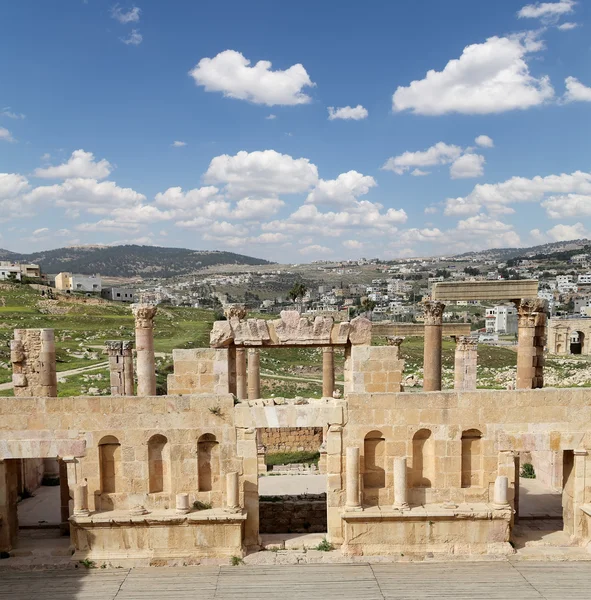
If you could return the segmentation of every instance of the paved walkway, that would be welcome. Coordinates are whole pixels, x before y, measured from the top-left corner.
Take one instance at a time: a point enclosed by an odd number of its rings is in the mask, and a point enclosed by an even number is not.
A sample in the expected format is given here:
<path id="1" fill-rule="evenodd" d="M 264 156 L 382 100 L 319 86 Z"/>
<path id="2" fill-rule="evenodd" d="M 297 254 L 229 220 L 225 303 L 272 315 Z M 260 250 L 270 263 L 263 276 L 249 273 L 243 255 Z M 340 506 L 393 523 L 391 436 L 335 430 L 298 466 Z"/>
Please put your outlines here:
<path id="1" fill-rule="evenodd" d="M 60 506 L 60 486 L 42 486 L 33 492 L 33 497 L 22 500 L 17 506 L 19 526 L 24 526 L 33 527 L 41 525 L 59 525 L 61 521 Z"/>
<path id="2" fill-rule="evenodd" d="M 3 573 L 0 579 L 0 600 L 7 600 L 152 600 L 234 600 L 238 598 L 242 600 L 308 600 L 314 598 L 325 600 L 403 600 L 449 599 L 508 600 L 512 599 L 587 600 L 591 597 L 591 563 L 521 563 L 488 563 L 382 564 L 324 565 L 207 567 L 93 570 L 63 572 Z"/>
<path id="3" fill-rule="evenodd" d="M 528 479 L 520 477 L 519 484 L 520 493 L 519 510 L 519 516 L 522 518 L 540 517 L 553 518 L 562 518 L 562 493 L 542 484 L 538 479 Z"/>

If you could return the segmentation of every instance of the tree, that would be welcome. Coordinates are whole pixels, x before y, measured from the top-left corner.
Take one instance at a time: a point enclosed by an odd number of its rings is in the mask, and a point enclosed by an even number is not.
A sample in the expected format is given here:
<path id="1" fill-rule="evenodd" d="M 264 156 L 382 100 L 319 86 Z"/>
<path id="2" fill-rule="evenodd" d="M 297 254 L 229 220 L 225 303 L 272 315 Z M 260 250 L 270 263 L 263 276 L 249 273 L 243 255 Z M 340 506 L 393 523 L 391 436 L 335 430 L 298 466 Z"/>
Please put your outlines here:
<path id="1" fill-rule="evenodd" d="M 480 274 L 480 270 L 477 268 L 468 266 L 464 268 L 464 274 L 472 276 L 476 276 Z"/>
<path id="2" fill-rule="evenodd" d="M 294 302 L 301 298 L 306 294 L 308 290 L 306 286 L 303 282 L 296 282 L 287 294 L 288 298 Z"/>

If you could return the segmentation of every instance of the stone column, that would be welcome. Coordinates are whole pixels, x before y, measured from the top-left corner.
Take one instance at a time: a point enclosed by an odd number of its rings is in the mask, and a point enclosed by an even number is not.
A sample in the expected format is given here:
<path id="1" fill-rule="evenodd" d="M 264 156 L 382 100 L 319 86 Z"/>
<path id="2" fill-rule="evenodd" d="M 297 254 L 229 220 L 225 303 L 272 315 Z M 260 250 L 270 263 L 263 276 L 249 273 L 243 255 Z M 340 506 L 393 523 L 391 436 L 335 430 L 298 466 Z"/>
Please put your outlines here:
<path id="1" fill-rule="evenodd" d="M 248 399 L 250 400 L 259 399 L 261 395 L 260 390 L 260 356 L 258 348 L 248 348 Z"/>
<path id="2" fill-rule="evenodd" d="M 239 400 L 243 400 L 247 399 L 247 374 L 246 353 L 246 349 L 242 347 L 236 347 L 236 395 Z"/>
<path id="3" fill-rule="evenodd" d="M 85 478 L 80 484 L 76 484 L 74 488 L 74 501 L 73 516 L 89 516 L 90 513 L 88 503 L 88 486 Z"/>
<path id="4" fill-rule="evenodd" d="M 134 396 L 134 373 L 133 350 L 133 342 L 129 341 L 122 341 L 122 349 L 124 384 L 124 388 L 123 395 L 130 396 Z"/>
<path id="5" fill-rule="evenodd" d="M 156 381 L 154 347 L 153 320 L 158 308 L 151 304 L 131 304 L 132 311 L 135 317 L 135 330 L 137 362 L 137 396 L 152 396 L 156 394 Z"/>
<path id="6" fill-rule="evenodd" d="M 28 396 L 57 397 L 56 357 L 54 333 L 53 329 L 15 329 L 14 338 L 11 342 L 11 361 L 13 369 L 14 396 Z"/>
<path id="7" fill-rule="evenodd" d="M 323 370 L 322 396 L 332 398 L 335 390 L 334 356 L 334 350 L 332 346 L 322 347 Z"/>
<path id="8" fill-rule="evenodd" d="M 131 342 L 115 341 L 108 341 L 105 343 L 109 359 L 111 394 L 115 396 L 129 395 L 133 395 L 133 367 L 132 346 Z"/>
<path id="9" fill-rule="evenodd" d="M 360 465 L 360 451 L 359 447 L 347 447 L 346 452 L 346 509 L 361 509 L 360 498 L 360 487 L 359 483 Z"/>
<path id="10" fill-rule="evenodd" d="M 498 509 L 504 509 L 509 508 L 508 493 L 509 485 L 509 481 L 507 476 L 497 476 L 494 486 L 494 493 L 493 506 Z"/>
<path id="11" fill-rule="evenodd" d="M 227 510 L 231 512 L 236 512 L 240 510 L 239 501 L 239 474 L 236 472 L 231 472 L 226 475 L 226 502 Z"/>
<path id="12" fill-rule="evenodd" d="M 0 459 L 0 551 L 5 552 L 9 552 L 14 546 L 17 540 L 18 536 L 17 496 L 18 496 L 18 460 L 4 460 Z"/>
<path id="13" fill-rule="evenodd" d="M 400 510 L 407 509 L 409 508 L 407 497 L 408 496 L 407 489 L 407 461 L 406 457 L 395 457 L 393 463 L 394 487 L 394 501 L 393 508 Z"/>
<path id="14" fill-rule="evenodd" d="M 574 537 L 579 540 L 588 539 L 588 533 L 586 533 L 586 518 L 581 510 L 581 506 L 585 503 L 586 479 L 586 466 L 588 451 L 584 449 L 577 449 L 573 451 L 574 457 L 573 474 L 574 478 L 573 493 L 573 527 L 572 532 Z"/>
<path id="15" fill-rule="evenodd" d="M 189 496 L 187 493 L 177 493 L 176 496 L 176 512 L 180 514 L 186 514 L 190 511 L 190 507 Z"/>
<path id="16" fill-rule="evenodd" d="M 441 363 L 442 359 L 442 317 L 445 306 L 442 302 L 429 300 L 424 300 L 422 304 L 424 308 L 424 321 L 425 331 L 424 340 L 423 391 L 441 391 L 442 369 Z"/>
<path id="17" fill-rule="evenodd" d="M 531 389 L 543 387 L 544 350 L 546 331 L 546 301 L 538 298 L 532 299 L 523 299 L 517 302 L 518 318 L 517 378 L 516 389 Z"/>
<path id="18" fill-rule="evenodd" d="M 475 390 L 477 386 L 477 339 L 466 336 L 458 336 L 455 352 L 455 366 L 454 389 L 461 390 Z"/>

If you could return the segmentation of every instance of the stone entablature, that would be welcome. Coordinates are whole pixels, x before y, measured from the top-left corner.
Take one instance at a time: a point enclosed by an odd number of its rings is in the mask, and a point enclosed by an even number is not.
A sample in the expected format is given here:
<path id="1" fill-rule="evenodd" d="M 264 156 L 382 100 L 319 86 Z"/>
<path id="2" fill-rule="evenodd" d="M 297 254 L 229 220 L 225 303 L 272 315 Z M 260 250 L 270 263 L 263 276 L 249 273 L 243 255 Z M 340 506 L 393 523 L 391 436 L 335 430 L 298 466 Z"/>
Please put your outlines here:
<path id="1" fill-rule="evenodd" d="M 433 285 L 431 292 L 431 299 L 436 300 L 450 301 L 467 300 L 481 300 L 485 301 L 508 300 L 512 301 L 522 298 L 536 298 L 538 291 L 538 280 L 526 280 L 467 281 L 451 282 L 438 282 Z"/>
<path id="2" fill-rule="evenodd" d="M 298 311 L 282 311 L 278 320 L 266 320 L 252 318 L 248 319 L 240 318 L 244 313 L 231 311 L 227 321 L 215 321 L 210 336 L 210 345 L 215 348 L 226 347 L 230 345 L 259 347 L 264 346 L 324 346 L 369 345 L 371 341 L 371 322 L 363 317 L 359 317 L 349 322 L 335 323 L 332 317 L 317 316 L 313 320 L 307 317 L 302 317 Z"/>

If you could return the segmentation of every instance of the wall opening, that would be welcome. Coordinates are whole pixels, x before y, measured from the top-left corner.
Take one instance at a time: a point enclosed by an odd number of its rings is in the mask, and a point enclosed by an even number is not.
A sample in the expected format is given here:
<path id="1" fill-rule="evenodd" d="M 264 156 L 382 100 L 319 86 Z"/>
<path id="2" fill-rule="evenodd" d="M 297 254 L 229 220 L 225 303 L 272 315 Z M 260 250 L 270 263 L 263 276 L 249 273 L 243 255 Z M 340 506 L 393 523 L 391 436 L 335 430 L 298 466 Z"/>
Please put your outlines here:
<path id="1" fill-rule="evenodd" d="M 386 485 L 385 476 L 385 449 L 386 443 L 381 431 L 370 431 L 364 438 L 363 465 L 363 475 L 364 503 L 370 506 L 379 504 L 379 490 L 384 489 Z"/>
<path id="2" fill-rule="evenodd" d="M 426 429 L 421 429 L 414 434 L 412 444 L 412 460 L 411 481 L 412 487 L 419 488 L 428 488 L 432 487 L 435 472 L 434 449 L 434 441 L 430 430 Z"/>
<path id="3" fill-rule="evenodd" d="M 170 477 L 169 472 L 170 466 L 168 441 L 166 437 L 158 434 L 151 437 L 148 443 L 149 493 L 161 493 L 170 491 Z"/>
<path id="4" fill-rule="evenodd" d="M 220 468 L 219 445 L 216 439 L 215 435 L 207 433 L 199 437 L 198 442 L 198 484 L 200 492 L 212 491 L 220 489 Z"/>
<path id="5" fill-rule="evenodd" d="M 106 436 L 99 441 L 99 463 L 101 487 L 101 493 L 116 493 L 119 484 L 121 473 L 120 474 L 121 464 L 121 446 L 117 438 L 113 436 Z"/>
<path id="6" fill-rule="evenodd" d="M 482 433 L 476 429 L 470 429 L 463 432 L 461 438 L 461 488 L 482 487 L 482 452 L 481 443 Z"/>
<path id="7" fill-rule="evenodd" d="M 570 354 L 575 355 L 579 355 L 583 354 L 583 350 L 585 341 L 585 336 L 583 332 L 579 331 L 571 332 L 569 339 L 570 343 Z"/>
<path id="8" fill-rule="evenodd" d="M 327 478 L 325 472 L 325 463 L 326 455 L 323 449 L 323 427 L 287 427 L 285 428 L 261 428 L 257 430 L 257 440 L 259 464 L 258 488 L 259 494 L 259 530 L 261 534 L 322 533 L 327 532 Z"/>

